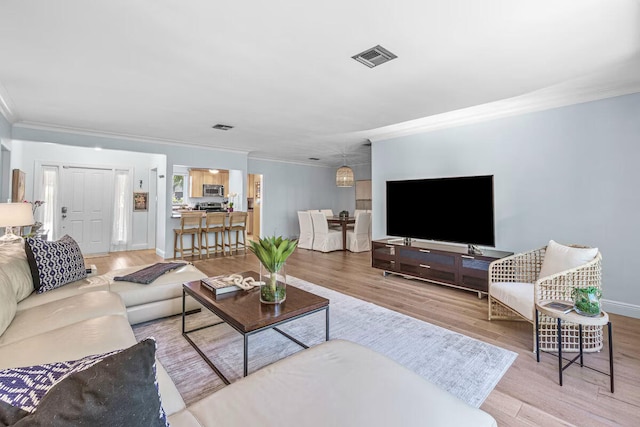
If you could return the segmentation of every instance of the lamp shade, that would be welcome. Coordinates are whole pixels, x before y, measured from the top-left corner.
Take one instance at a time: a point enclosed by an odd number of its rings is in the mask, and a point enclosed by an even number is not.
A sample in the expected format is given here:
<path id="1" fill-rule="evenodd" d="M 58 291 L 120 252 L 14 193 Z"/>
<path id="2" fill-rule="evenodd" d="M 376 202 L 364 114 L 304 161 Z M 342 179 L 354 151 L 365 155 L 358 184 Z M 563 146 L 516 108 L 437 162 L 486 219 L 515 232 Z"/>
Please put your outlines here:
<path id="1" fill-rule="evenodd" d="M 353 171 L 350 167 L 346 166 L 342 166 L 337 170 L 336 177 L 336 185 L 339 187 L 354 187 L 354 175 Z"/>
<path id="2" fill-rule="evenodd" d="M 31 203 L 0 203 L 0 227 L 10 227 L 31 225 L 35 223 Z"/>

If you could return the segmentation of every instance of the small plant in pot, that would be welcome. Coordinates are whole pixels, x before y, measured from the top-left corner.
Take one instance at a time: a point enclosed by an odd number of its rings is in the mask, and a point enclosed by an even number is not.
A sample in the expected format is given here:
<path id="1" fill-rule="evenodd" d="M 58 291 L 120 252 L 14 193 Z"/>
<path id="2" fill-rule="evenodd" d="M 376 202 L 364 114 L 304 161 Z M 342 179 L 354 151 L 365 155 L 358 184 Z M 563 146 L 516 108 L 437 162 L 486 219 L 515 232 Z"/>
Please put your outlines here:
<path id="1" fill-rule="evenodd" d="M 261 263 L 260 276 L 261 285 L 260 288 L 260 300 L 264 303 L 277 304 L 283 302 L 286 298 L 286 284 L 285 263 L 288 257 L 293 253 L 297 246 L 298 241 L 286 239 L 279 237 L 270 237 L 260 238 L 259 242 L 251 241 L 249 250 L 254 253 Z"/>
<path id="2" fill-rule="evenodd" d="M 589 287 L 581 288 L 573 288 L 571 294 L 574 301 L 574 307 L 577 313 L 582 315 L 595 317 L 601 314 L 601 307 L 600 300 L 602 296 L 601 288 L 594 286 Z"/>

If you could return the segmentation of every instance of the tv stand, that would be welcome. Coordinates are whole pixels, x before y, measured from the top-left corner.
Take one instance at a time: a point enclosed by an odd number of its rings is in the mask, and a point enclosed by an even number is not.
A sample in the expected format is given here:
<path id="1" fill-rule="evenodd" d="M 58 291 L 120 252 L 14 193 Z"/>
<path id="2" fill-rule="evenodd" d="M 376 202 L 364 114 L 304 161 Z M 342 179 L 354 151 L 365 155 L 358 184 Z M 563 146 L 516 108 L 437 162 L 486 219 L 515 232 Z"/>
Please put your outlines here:
<path id="1" fill-rule="evenodd" d="M 383 270 L 383 275 L 396 274 L 409 278 L 415 278 L 429 282 L 477 292 L 479 298 L 488 293 L 488 273 L 489 265 L 492 261 L 514 254 L 510 252 L 500 251 L 486 249 L 479 254 L 471 251 L 472 247 L 457 246 L 427 242 L 422 242 L 413 240 L 406 244 L 404 239 L 384 239 L 372 241 L 372 267 Z"/>

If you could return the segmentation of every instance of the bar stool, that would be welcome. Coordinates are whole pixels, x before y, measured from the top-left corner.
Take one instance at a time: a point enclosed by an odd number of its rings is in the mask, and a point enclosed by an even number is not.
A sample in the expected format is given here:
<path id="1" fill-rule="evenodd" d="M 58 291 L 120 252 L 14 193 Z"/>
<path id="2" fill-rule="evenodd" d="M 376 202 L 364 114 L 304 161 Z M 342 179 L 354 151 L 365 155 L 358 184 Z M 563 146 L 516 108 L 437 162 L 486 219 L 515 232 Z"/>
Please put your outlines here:
<path id="1" fill-rule="evenodd" d="M 229 242 L 224 245 L 229 247 L 229 252 L 231 255 L 232 249 L 232 244 L 231 235 L 235 230 L 235 250 L 237 254 L 239 249 L 238 245 L 240 244 L 245 251 L 246 256 L 246 227 L 248 212 L 231 212 L 229 215 L 229 222 L 226 228 L 226 233 L 228 241 Z M 242 242 L 239 242 L 239 235 L 242 234 Z"/>
<path id="2" fill-rule="evenodd" d="M 222 212 L 211 212 L 206 214 L 205 223 L 204 227 L 202 229 L 202 234 L 205 240 L 203 247 L 206 253 L 208 259 L 212 249 L 215 256 L 220 251 L 224 257 L 225 251 L 224 238 L 226 213 Z M 209 245 L 209 234 L 214 233 L 214 245 Z M 220 235 L 220 241 L 218 244 L 218 235 Z M 202 243 L 202 236 L 201 240 Z"/>
<path id="3" fill-rule="evenodd" d="M 197 249 L 198 258 L 201 259 L 201 242 L 202 220 L 202 212 L 192 213 L 187 212 L 181 214 L 181 227 L 174 230 L 174 259 L 177 259 L 177 252 L 180 252 L 180 258 L 183 259 L 185 254 L 195 256 Z M 185 249 L 183 239 L 184 235 L 191 235 L 191 247 Z M 178 236 L 180 245 L 178 248 Z"/>
<path id="4" fill-rule="evenodd" d="M 553 301 L 541 301 L 535 304 L 536 348 L 536 354 L 537 362 L 540 362 L 540 348 L 539 343 L 540 335 L 539 312 L 557 319 L 558 355 L 558 365 L 559 385 L 563 386 L 563 371 L 579 359 L 579 363 L 581 367 L 585 367 L 609 376 L 611 393 L 614 393 L 614 379 L 612 326 L 607 313 L 603 311 L 598 316 L 592 317 L 584 316 L 572 311 L 566 313 L 546 305 Z M 609 356 L 609 373 L 604 372 L 584 365 L 583 360 L 583 337 L 582 330 L 583 326 L 605 326 L 606 324 L 608 332 Z M 563 365 L 562 348 L 562 321 L 578 324 L 579 330 L 579 354 L 572 359 L 565 365 Z"/>

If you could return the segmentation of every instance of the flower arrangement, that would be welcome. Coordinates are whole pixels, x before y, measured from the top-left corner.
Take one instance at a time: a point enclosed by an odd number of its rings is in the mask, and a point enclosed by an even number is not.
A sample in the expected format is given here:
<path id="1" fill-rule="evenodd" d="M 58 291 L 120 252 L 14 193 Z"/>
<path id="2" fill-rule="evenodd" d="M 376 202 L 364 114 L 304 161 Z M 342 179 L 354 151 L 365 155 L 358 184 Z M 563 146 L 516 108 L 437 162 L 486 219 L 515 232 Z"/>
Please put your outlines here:
<path id="1" fill-rule="evenodd" d="M 38 208 L 46 202 L 39 200 L 33 201 L 35 202 L 30 202 L 26 200 L 22 201 L 25 203 L 31 203 L 32 205 L 32 212 L 35 217 L 35 213 L 36 214 Z"/>
<path id="2" fill-rule="evenodd" d="M 277 274 L 282 269 L 288 257 L 293 253 L 297 246 L 298 240 L 283 239 L 280 235 L 279 237 L 270 237 L 260 238 L 259 242 L 249 241 L 250 245 L 249 250 L 254 253 L 261 263 L 261 281 L 265 283 L 261 285 L 261 301 L 268 303 L 281 303 L 286 297 L 286 283 L 277 282 Z M 264 268 L 269 274 L 262 275 L 262 268 Z"/>
<path id="3" fill-rule="evenodd" d="M 591 286 L 584 288 L 573 288 L 571 294 L 574 299 L 574 305 L 576 312 L 583 315 L 590 316 L 595 316 L 599 315 L 601 311 L 600 300 L 602 296 L 601 289 L 595 286 Z"/>
<path id="4" fill-rule="evenodd" d="M 234 192 L 232 193 L 228 193 L 227 195 L 227 199 L 229 199 L 228 207 L 232 210 L 231 211 L 233 210 L 235 199 L 238 195 L 238 194 Z"/>

